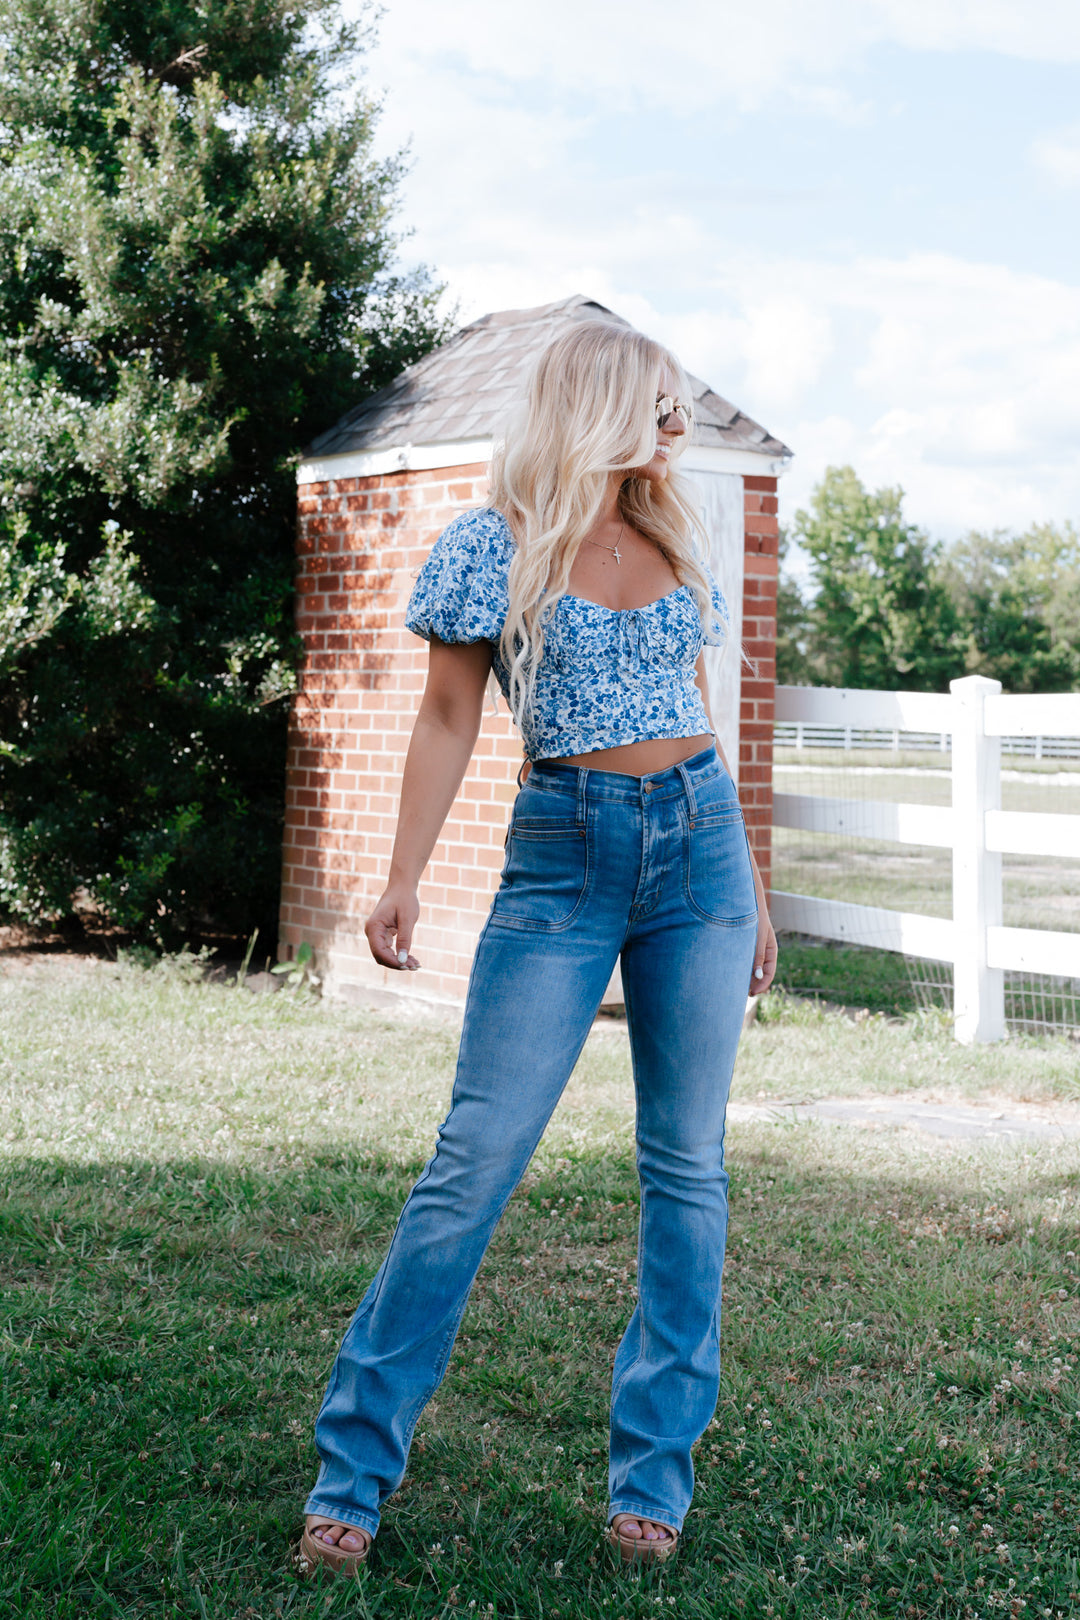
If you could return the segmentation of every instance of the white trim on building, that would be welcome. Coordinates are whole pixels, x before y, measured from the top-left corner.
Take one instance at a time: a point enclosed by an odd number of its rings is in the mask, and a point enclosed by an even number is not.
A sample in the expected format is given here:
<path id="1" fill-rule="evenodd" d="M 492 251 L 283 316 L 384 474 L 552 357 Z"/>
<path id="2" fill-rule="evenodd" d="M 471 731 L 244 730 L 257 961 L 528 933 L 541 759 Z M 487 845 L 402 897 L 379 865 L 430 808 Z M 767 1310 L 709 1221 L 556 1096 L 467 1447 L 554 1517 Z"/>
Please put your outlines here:
<path id="1" fill-rule="evenodd" d="M 369 477 L 400 472 L 449 469 L 490 460 L 494 441 L 489 436 L 470 440 L 414 445 L 408 444 L 369 451 L 358 451 L 307 460 L 299 464 L 296 477 L 299 485 L 360 477 Z M 723 446 L 691 446 L 680 459 L 679 467 L 688 472 L 709 472 L 780 477 L 789 464 L 786 458 Z"/>

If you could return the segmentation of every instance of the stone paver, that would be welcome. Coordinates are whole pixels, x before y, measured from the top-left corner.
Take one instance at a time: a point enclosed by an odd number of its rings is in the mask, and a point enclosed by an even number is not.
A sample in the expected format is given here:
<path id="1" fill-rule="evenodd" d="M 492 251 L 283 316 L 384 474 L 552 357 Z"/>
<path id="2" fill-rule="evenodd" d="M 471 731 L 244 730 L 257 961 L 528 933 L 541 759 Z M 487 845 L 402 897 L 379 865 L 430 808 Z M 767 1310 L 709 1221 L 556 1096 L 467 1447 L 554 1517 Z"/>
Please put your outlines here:
<path id="1" fill-rule="evenodd" d="M 1007 1100 L 1000 1103 L 964 1104 L 953 1101 L 927 1101 L 894 1094 L 869 1097 L 831 1098 L 802 1101 L 731 1102 L 727 1115 L 733 1123 L 760 1121 L 790 1124 L 819 1122 L 868 1128 L 898 1128 L 917 1131 L 943 1138 L 980 1138 L 1065 1140 L 1080 1137 L 1080 1111 L 1075 1104 L 1029 1105 Z"/>

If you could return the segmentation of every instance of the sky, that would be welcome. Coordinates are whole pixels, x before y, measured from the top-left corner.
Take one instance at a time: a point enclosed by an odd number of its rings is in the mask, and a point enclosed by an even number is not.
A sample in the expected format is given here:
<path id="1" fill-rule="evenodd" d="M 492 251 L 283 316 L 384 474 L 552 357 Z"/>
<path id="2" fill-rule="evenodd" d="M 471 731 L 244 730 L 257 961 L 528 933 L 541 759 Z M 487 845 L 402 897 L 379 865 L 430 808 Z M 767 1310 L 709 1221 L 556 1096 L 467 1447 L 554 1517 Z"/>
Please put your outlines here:
<path id="1" fill-rule="evenodd" d="M 377 144 L 383 153 L 409 142 L 411 167 L 400 193 L 404 261 L 430 264 L 467 321 L 491 310 L 538 305 L 578 292 L 597 299 L 675 350 L 685 365 L 786 443 L 795 455 L 781 486 L 781 517 L 789 523 L 829 464 L 851 464 L 867 486 L 902 485 L 907 516 L 944 540 L 969 531 L 1080 519 L 1080 0 L 712 0 L 665 5 L 625 0 L 387 0 L 378 47 L 367 56 L 368 87 L 385 98 Z"/>

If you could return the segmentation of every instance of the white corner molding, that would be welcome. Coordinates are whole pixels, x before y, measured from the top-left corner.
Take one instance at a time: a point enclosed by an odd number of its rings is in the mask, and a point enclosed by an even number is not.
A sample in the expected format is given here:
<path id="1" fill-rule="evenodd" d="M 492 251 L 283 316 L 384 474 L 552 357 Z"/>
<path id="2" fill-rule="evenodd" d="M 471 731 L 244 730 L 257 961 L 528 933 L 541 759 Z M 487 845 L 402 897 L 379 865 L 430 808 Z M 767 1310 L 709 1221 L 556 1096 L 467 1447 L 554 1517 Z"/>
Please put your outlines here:
<path id="1" fill-rule="evenodd" d="M 489 437 L 468 440 L 416 445 L 408 444 L 375 450 L 327 456 L 302 462 L 297 469 L 296 479 L 299 485 L 403 472 L 449 469 L 490 461 L 494 441 Z"/>
<path id="2" fill-rule="evenodd" d="M 414 445 L 408 444 L 308 459 L 299 464 L 296 475 L 298 485 L 413 471 L 448 469 L 490 461 L 494 444 L 492 437 Z M 789 464 L 786 458 L 728 447 L 699 446 L 690 448 L 679 458 L 679 468 L 687 472 L 715 472 L 755 476 L 781 476 Z"/>
<path id="3" fill-rule="evenodd" d="M 691 445 L 678 459 L 678 469 L 689 472 L 713 472 L 757 476 L 781 477 L 790 465 L 791 458 L 725 446 Z"/>

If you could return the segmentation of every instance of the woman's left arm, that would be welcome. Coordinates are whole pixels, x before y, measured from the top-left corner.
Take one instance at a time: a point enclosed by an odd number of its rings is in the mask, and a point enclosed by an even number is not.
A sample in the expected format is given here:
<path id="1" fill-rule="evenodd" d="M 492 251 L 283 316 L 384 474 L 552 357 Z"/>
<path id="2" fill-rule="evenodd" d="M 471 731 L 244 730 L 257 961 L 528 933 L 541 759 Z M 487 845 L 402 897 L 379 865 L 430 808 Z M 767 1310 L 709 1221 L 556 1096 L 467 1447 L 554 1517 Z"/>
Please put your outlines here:
<path id="1" fill-rule="evenodd" d="M 752 996 L 760 995 L 770 987 L 776 972 L 778 950 L 775 932 L 769 916 L 765 892 L 753 851 L 748 844 L 758 905 L 758 928 L 753 970 L 749 991 Z M 717 752 L 730 776 L 731 772 L 713 722 L 709 702 L 708 687 L 703 653 L 697 661 L 696 679 L 713 732 Z"/>

